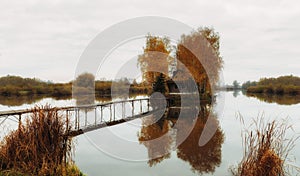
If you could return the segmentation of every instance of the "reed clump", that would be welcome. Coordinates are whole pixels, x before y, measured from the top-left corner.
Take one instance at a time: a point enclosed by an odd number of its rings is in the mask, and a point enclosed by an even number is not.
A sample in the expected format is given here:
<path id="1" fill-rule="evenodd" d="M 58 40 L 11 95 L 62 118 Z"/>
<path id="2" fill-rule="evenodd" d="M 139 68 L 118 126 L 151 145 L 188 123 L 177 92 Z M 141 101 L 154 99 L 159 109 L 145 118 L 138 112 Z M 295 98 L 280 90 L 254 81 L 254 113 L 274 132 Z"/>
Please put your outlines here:
<path id="1" fill-rule="evenodd" d="M 231 170 L 234 176 L 280 176 L 289 175 L 289 171 L 287 165 L 287 158 L 294 145 L 295 141 L 299 138 L 286 138 L 286 133 L 288 129 L 291 129 L 291 126 L 288 126 L 285 122 L 280 123 L 276 120 L 266 123 L 261 118 L 254 121 L 256 129 L 251 131 L 247 131 L 244 135 L 243 143 L 244 141 L 244 157 L 235 170 Z"/>
<path id="2" fill-rule="evenodd" d="M 35 107 L 32 114 L 28 117 L 24 123 L 20 123 L 18 129 L 8 134 L 0 144 L 0 175 L 72 175 L 81 175 L 78 170 L 74 173 L 73 165 L 71 165 L 72 140 L 68 135 L 71 129 L 71 127 L 67 118 L 60 114 L 56 108 L 52 108 L 48 105 L 41 107 Z"/>

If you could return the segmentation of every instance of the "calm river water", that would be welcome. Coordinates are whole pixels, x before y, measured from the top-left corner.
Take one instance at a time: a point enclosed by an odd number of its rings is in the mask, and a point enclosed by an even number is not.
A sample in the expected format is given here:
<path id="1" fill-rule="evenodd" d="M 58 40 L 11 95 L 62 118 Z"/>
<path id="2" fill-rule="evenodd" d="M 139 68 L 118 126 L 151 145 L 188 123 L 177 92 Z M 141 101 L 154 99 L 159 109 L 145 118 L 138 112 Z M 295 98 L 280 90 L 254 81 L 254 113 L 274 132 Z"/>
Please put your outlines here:
<path id="1" fill-rule="evenodd" d="M 115 175 L 148 176 L 162 176 L 171 175 L 178 176 L 209 175 L 215 175 L 219 176 L 230 175 L 229 168 L 236 165 L 242 159 L 243 153 L 241 131 L 252 123 L 254 118 L 260 117 L 271 120 L 278 119 L 293 125 L 294 131 L 289 133 L 287 137 L 294 135 L 300 135 L 300 103 L 297 101 L 289 101 L 290 97 L 282 98 L 278 97 L 258 98 L 245 96 L 241 93 L 225 92 L 220 92 L 217 97 L 215 108 L 215 112 L 211 113 L 214 124 L 218 127 L 216 131 L 209 142 L 201 148 L 198 144 L 199 139 L 209 113 L 207 106 L 202 108 L 197 119 L 192 119 L 187 118 L 177 123 L 176 117 L 178 114 L 178 109 L 172 109 L 164 116 L 167 118 L 156 118 L 162 115 L 150 116 L 146 117 L 110 127 L 104 128 L 81 135 L 75 138 L 75 145 L 74 160 L 83 173 L 90 175 L 117 176 Z M 0 99 L 0 110 L 8 110 L 30 108 L 36 104 L 41 105 L 48 103 L 54 106 L 66 106 L 75 105 L 75 100 L 71 99 L 63 99 L 59 100 L 51 98 L 44 98 L 28 101 L 8 100 Z M 7 130 L 15 128 L 14 121 L 9 119 L 0 125 L 5 130 L 0 133 L 1 139 Z M 296 146 L 290 154 L 290 159 L 300 159 L 300 141 L 297 141 Z M 189 128 L 189 126 L 194 126 L 184 140 L 179 142 L 181 132 L 180 130 Z M 294 165 L 300 166 L 300 162 L 297 160 L 290 163 Z M 242 115 L 244 120 L 244 126 L 241 122 L 238 114 Z M 160 140 L 154 143 L 146 142 L 156 140 L 158 137 Z"/>

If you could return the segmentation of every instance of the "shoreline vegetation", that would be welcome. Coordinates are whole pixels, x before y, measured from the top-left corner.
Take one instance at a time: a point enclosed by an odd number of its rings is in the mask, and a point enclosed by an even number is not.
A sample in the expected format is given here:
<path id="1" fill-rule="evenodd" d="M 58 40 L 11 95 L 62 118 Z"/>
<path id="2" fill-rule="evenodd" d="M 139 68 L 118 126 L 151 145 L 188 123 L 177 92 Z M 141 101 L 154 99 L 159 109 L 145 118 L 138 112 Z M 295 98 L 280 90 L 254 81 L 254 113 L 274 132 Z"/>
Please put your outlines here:
<path id="1" fill-rule="evenodd" d="M 277 120 L 270 121 L 266 120 L 263 116 L 257 117 L 249 127 L 245 127 L 243 117 L 239 115 L 240 120 L 245 129 L 242 133 L 243 139 L 244 155 L 240 163 L 236 166 L 232 166 L 230 170 L 233 176 L 263 176 L 288 175 L 292 175 L 293 171 L 299 172 L 299 168 L 295 166 L 289 166 L 290 162 L 293 162 L 290 155 L 291 150 L 295 147 L 295 143 L 299 137 L 294 136 L 290 136 L 288 132 L 293 132 L 293 127 L 286 123 L 286 118 L 281 121 Z"/>
<path id="2" fill-rule="evenodd" d="M 33 112 L 27 120 L 20 123 L 18 129 L 12 131 L 7 135 L 4 138 L 0 143 L 0 176 L 31 175 L 53 175 L 76 176 L 81 176 L 83 175 L 75 165 L 72 160 L 72 154 L 73 146 L 72 139 L 69 134 L 71 131 L 70 121 L 65 117 L 59 114 L 58 110 L 47 105 L 45 106 L 33 108 Z"/>
<path id="3" fill-rule="evenodd" d="M 258 81 L 250 81 L 244 82 L 241 86 L 240 83 L 235 80 L 232 85 L 227 85 L 219 87 L 217 87 L 218 90 L 225 91 L 236 91 L 240 90 L 247 93 L 262 94 L 286 95 L 299 95 L 300 93 L 300 77 L 290 75 L 286 76 L 281 76 L 276 78 L 270 77 L 272 78 L 262 78 Z"/>
<path id="4" fill-rule="evenodd" d="M 153 91 L 154 87 L 144 83 L 138 83 L 134 80 L 130 82 L 127 78 L 123 78 L 117 81 L 101 80 L 96 80 L 96 82 L 92 76 L 91 80 L 92 85 L 82 85 L 78 84 L 78 79 L 67 83 L 57 83 L 47 82 L 34 78 L 24 78 L 17 76 L 10 76 L 0 77 L 0 104 L 13 106 L 17 105 L 21 105 L 25 103 L 31 103 L 44 98 L 65 99 L 72 99 L 72 93 L 82 94 L 83 95 L 87 92 L 93 92 L 95 95 L 95 99 L 99 101 L 110 101 L 112 98 L 112 94 L 120 97 L 122 94 L 131 96 L 144 95 L 148 95 Z M 233 86 L 228 86 L 219 88 L 220 91 L 241 91 L 246 95 L 250 97 L 254 97 L 267 102 L 275 102 L 279 104 L 295 104 L 299 103 L 300 89 L 300 78 L 295 76 L 289 75 L 291 76 L 283 76 L 276 78 L 263 78 L 258 81 L 248 81 L 240 85 L 236 80 L 233 84 Z M 211 101 L 211 97 L 205 94 L 200 94 L 202 100 Z M 91 76 L 89 73 L 84 73 L 85 77 Z M 80 81 L 86 82 L 87 78 L 84 78 Z M 79 85 L 78 86 L 74 88 L 74 84 Z M 12 101 L 17 98 L 19 101 Z M 166 92 L 169 92 L 168 88 L 166 88 Z M 88 91 L 94 88 L 93 91 Z"/>
<path id="5" fill-rule="evenodd" d="M 296 104 L 300 103 L 300 77 L 290 75 L 286 76 L 282 76 L 275 78 L 262 78 L 258 81 L 249 81 L 245 82 L 241 85 L 236 79 L 231 85 L 227 85 L 216 88 L 220 91 L 233 91 L 234 97 L 238 96 L 240 91 L 248 97 L 253 97 L 265 102 L 272 103 L 276 103 L 280 105 L 289 105 Z"/>
<path id="6" fill-rule="evenodd" d="M 263 78 L 261 79 L 257 82 L 251 82 L 249 81 L 243 84 L 242 87 L 243 90 L 246 90 L 247 93 L 258 94 L 280 95 L 300 95 L 300 78 L 292 75 L 288 76 L 283 76 L 276 78 Z"/>
<path id="7" fill-rule="evenodd" d="M 76 80 L 66 83 L 55 83 L 42 81 L 36 78 L 23 78 L 19 76 L 10 76 L 0 77 L 0 104 L 11 105 L 22 105 L 23 103 L 34 102 L 41 99 L 50 97 L 56 99 L 69 99 L 73 97 L 79 101 L 87 99 L 91 99 L 95 94 L 95 99 L 98 100 L 103 101 L 103 99 L 110 101 L 114 96 L 119 97 L 123 97 L 124 95 L 128 95 L 132 97 L 139 95 L 150 95 L 153 91 L 157 91 L 161 92 L 162 86 L 164 90 L 162 93 L 168 96 L 172 90 L 174 86 L 168 79 L 164 77 L 160 82 L 154 82 L 153 85 L 144 82 L 138 83 L 134 80 L 130 82 L 127 78 L 123 78 L 117 81 L 106 81 L 94 80 L 94 76 L 89 73 L 84 73 L 79 75 Z M 210 92 L 203 92 L 203 90 L 199 90 L 199 95 L 202 102 L 207 103 L 211 103 L 213 100 Z M 169 81 L 172 87 L 168 87 L 167 82 Z M 158 84 L 160 86 L 159 90 L 155 90 Z M 17 97 L 18 101 L 9 101 L 16 99 Z M 87 103 L 88 101 L 83 102 Z"/>
<path id="8" fill-rule="evenodd" d="M 17 96 L 18 97 L 25 96 L 29 96 L 62 97 L 72 97 L 72 85 L 76 80 L 66 83 L 55 83 L 43 81 L 39 79 L 35 78 L 23 78 L 19 76 L 12 76 L 8 75 L 0 78 L 0 96 L 5 97 Z M 95 96 L 106 96 L 111 95 L 111 87 L 122 89 L 129 89 L 129 93 L 133 94 L 138 93 L 144 94 L 148 93 L 150 87 L 142 83 L 138 84 L 134 79 L 131 83 L 128 79 L 124 78 L 117 81 L 113 81 L 105 80 L 101 81 L 99 80 L 93 81 L 95 89 Z M 119 90 L 115 90 L 116 93 Z"/>

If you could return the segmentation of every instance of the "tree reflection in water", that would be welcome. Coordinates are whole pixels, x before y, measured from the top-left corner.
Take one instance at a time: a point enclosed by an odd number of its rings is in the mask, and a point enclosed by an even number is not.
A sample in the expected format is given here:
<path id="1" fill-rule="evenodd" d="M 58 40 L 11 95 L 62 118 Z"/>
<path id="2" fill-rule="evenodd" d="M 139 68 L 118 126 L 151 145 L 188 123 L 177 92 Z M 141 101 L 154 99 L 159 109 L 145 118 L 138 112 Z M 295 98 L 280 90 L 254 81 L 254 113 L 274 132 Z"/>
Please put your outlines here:
<path id="1" fill-rule="evenodd" d="M 26 96 L 0 96 L 0 105 L 7 106 L 21 106 L 25 104 L 33 104 L 39 101 L 40 101 L 45 98 L 51 98 L 55 100 L 67 100 L 73 98 L 70 96 L 60 96 L 56 97 L 45 95 L 30 95 Z"/>
<path id="2" fill-rule="evenodd" d="M 139 142 L 147 147 L 149 160 L 148 163 L 150 167 L 170 157 L 171 150 L 176 150 L 177 154 L 177 157 L 190 164 L 192 171 L 202 174 L 205 173 L 214 173 L 216 167 L 220 166 L 221 163 L 222 145 L 224 141 L 224 135 L 219 125 L 219 122 L 216 115 L 211 113 L 208 107 L 201 106 L 201 110 L 196 119 L 188 116 L 189 113 L 185 113 L 185 111 L 190 111 L 190 109 L 176 108 L 169 108 L 163 117 L 159 118 L 154 115 L 150 117 L 142 119 L 142 125 L 143 125 L 139 134 Z M 203 146 L 199 146 L 199 140 L 209 115 L 210 114 L 213 121 L 218 127 L 216 132 L 207 144 Z M 179 143 L 181 137 L 186 133 L 182 131 L 187 130 L 192 127 L 193 127 L 183 142 Z M 181 114 L 180 119 L 182 120 L 178 120 L 179 113 Z M 153 140 L 158 140 L 154 142 Z"/>
<path id="3" fill-rule="evenodd" d="M 155 165 L 160 162 L 167 158 L 170 158 L 171 148 L 172 139 L 170 133 L 171 127 L 170 122 L 162 118 L 158 117 L 161 116 L 162 112 L 158 112 L 160 113 L 155 113 L 154 115 L 147 118 L 143 118 L 142 121 L 143 126 L 139 134 L 139 139 L 140 143 L 146 146 L 148 150 L 148 157 L 149 159 L 148 164 L 151 166 Z"/>
<path id="4" fill-rule="evenodd" d="M 276 103 L 280 105 L 290 105 L 299 104 L 300 102 L 300 95 L 284 95 L 268 94 L 250 93 L 246 93 L 246 96 L 251 97 L 257 98 L 258 100 L 269 103 Z"/>
<path id="5" fill-rule="evenodd" d="M 194 127 L 189 135 L 184 142 L 179 145 L 177 149 L 177 154 L 178 158 L 188 162 L 191 166 L 194 172 L 205 173 L 213 173 L 217 167 L 221 164 L 221 158 L 222 150 L 221 148 L 224 141 L 224 135 L 219 125 L 219 122 L 215 115 L 212 115 L 213 121 L 219 127 L 215 133 L 208 143 L 203 146 L 199 146 L 199 140 L 203 130 L 206 122 L 208 118 L 209 113 L 206 108 L 202 108 L 196 121 Z M 183 126 L 187 126 L 191 124 L 187 119 L 183 125 Z M 181 129 L 185 129 L 182 126 Z"/>

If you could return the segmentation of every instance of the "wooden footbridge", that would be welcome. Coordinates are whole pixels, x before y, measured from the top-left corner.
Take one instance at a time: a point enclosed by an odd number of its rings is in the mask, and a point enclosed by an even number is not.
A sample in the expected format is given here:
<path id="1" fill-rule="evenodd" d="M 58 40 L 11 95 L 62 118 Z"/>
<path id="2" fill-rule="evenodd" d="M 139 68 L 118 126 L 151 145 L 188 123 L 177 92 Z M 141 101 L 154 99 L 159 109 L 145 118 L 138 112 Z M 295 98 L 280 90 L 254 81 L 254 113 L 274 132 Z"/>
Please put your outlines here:
<path id="1" fill-rule="evenodd" d="M 76 106 L 64 107 L 60 107 L 56 110 L 65 115 L 66 118 L 71 121 L 72 130 L 71 135 L 74 136 L 101 128 L 118 124 L 122 123 L 138 118 L 149 115 L 154 112 L 158 110 L 150 106 L 150 98 L 145 98 L 143 99 L 135 99 L 129 100 L 115 101 L 107 103 L 103 103 L 91 105 Z M 25 110 L 0 111 L 0 125 L 4 123 L 8 119 L 12 120 L 20 124 L 23 119 L 28 117 L 32 112 L 33 114 L 33 109 L 23 109 Z"/>

